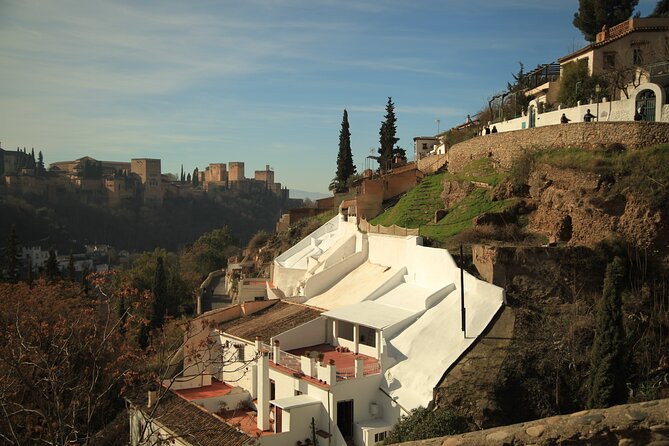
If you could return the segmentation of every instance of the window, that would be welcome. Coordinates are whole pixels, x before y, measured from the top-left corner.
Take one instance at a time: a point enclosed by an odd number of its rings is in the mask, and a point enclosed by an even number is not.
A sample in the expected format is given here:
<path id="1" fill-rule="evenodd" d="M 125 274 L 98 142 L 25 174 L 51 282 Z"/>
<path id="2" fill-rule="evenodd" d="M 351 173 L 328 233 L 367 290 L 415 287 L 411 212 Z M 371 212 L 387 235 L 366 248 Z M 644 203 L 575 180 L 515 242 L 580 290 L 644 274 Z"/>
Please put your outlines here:
<path id="1" fill-rule="evenodd" d="M 361 326 L 359 328 L 359 342 L 364 345 L 372 347 L 376 347 L 376 333 L 375 329 L 369 327 Z"/>
<path id="2" fill-rule="evenodd" d="M 607 69 L 611 69 L 615 68 L 616 62 L 616 52 L 605 52 L 603 56 L 604 58 L 604 68 Z"/>
<path id="3" fill-rule="evenodd" d="M 374 437 L 374 442 L 377 443 L 382 442 L 385 440 L 387 432 L 385 430 L 384 432 L 380 432 L 375 434 Z"/>
<path id="4" fill-rule="evenodd" d="M 633 65 L 637 66 L 642 64 L 643 62 L 643 53 L 641 49 L 639 48 L 634 48 L 633 51 Z"/>
<path id="5" fill-rule="evenodd" d="M 272 400 L 276 399 L 276 386 L 275 381 L 270 379 L 269 381 L 270 383 L 270 400 Z"/>
<path id="6" fill-rule="evenodd" d="M 342 321 L 338 321 L 338 336 L 341 338 L 351 341 L 353 341 L 353 325 L 349 322 Z"/>
<path id="7" fill-rule="evenodd" d="M 299 390 L 294 390 L 294 394 L 295 396 L 302 395 L 302 392 Z"/>

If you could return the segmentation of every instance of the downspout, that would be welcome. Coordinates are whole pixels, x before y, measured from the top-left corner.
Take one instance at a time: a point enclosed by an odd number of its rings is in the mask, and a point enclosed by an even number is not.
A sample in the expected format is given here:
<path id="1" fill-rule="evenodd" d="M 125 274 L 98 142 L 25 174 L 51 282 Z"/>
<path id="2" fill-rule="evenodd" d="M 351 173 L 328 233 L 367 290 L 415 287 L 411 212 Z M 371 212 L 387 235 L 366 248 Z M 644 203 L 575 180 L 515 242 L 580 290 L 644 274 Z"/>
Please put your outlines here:
<path id="1" fill-rule="evenodd" d="M 328 388 L 328 435 L 329 433 L 328 442 L 328 446 L 331 446 L 332 437 L 331 430 L 332 417 L 331 416 L 331 411 L 330 396 L 331 398 L 330 388 Z"/>

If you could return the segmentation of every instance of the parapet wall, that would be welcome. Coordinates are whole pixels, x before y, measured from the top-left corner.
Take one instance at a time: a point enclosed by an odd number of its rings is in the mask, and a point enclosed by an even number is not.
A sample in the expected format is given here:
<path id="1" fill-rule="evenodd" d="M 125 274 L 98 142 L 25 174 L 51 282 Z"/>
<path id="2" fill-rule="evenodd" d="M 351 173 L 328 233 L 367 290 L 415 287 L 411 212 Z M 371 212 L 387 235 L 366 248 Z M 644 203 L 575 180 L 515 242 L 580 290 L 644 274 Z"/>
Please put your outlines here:
<path id="1" fill-rule="evenodd" d="M 513 160 L 524 153 L 563 148 L 575 148 L 594 149 L 617 143 L 624 145 L 628 149 L 633 150 L 669 142 L 669 123 L 659 122 L 592 122 L 564 124 L 479 136 L 452 146 L 448 152 L 449 171 L 457 172 L 470 161 L 485 157 L 491 157 L 502 166 L 507 168 L 511 166 Z"/>

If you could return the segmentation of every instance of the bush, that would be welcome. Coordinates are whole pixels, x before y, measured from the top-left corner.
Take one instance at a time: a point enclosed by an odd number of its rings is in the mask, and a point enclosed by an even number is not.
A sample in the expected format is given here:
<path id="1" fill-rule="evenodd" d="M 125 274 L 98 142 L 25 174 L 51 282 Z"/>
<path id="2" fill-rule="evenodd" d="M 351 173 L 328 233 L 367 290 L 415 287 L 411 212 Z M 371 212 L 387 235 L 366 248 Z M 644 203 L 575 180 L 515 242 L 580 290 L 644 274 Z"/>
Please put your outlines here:
<path id="1" fill-rule="evenodd" d="M 466 418 L 460 414 L 454 409 L 449 408 L 445 409 L 439 408 L 435 410 L 431 410 L 421 407 L 411 410 L 410 415 L 403 415 L 400 420 L 389 433 L 384 444 L 390 444 L 431 438 L 456 434 L 468 431 L 469 425 Z"/>

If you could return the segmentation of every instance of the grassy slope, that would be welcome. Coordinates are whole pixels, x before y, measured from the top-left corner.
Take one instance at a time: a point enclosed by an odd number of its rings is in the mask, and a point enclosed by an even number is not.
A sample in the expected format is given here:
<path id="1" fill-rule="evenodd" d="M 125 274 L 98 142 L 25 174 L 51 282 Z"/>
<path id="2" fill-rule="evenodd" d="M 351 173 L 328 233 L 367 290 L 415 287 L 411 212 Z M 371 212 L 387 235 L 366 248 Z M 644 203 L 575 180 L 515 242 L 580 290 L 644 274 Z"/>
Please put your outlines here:
<path id="1" fill-rule="evenodd" d="M 440 196 L 443 189 L 443 181 L 448 180 L 464 180 L 484 183 L 494 186 L 498 184 L 506 177 L 506 173 L 497 171 L 489 158 L 472 161 L 457 175 L 450 173 L 437 174 L 426 177 L 419 185 L 410 191 L 394 206 L 388 209 L 382 214 L 372 220 L 372 224 L 381 224 L 386 226 L 394 224 L 404 227 L 415 228 L 420 228 L 420 234 L 434 240 L 439 243 L 443 243 L 455 235 L 472 226 L 472 219 L 478 215 L 487 212 L 499 211 L 513 204 L 514 200 L 492 201 L 488 190 L 484 188 L 477 188 L 470 194 L 450 209 L 446 217 L 437 223 L 433 223 L 435 211 L 444 208 L 443 202 Z"/>
<path id="2" fill-rule="evenodd" d="M 588 151 L 580 149 L 565 149 L 538 153 L 535 160 L 558 167 L 575 169 L 597 173 L 604 176 L 610 176 L 615 180 L 609 192 L 613 194 L 622 193 L 629 191 L 647 199 L 651 205 L 658 206 L 664 205 L 667 198 L 667 188 L 669 184 L 669 170 L 665 167 L 669 165 L 669 143 L 637 151 L 625 151 L 610 153 L 602 151 Z"/>

